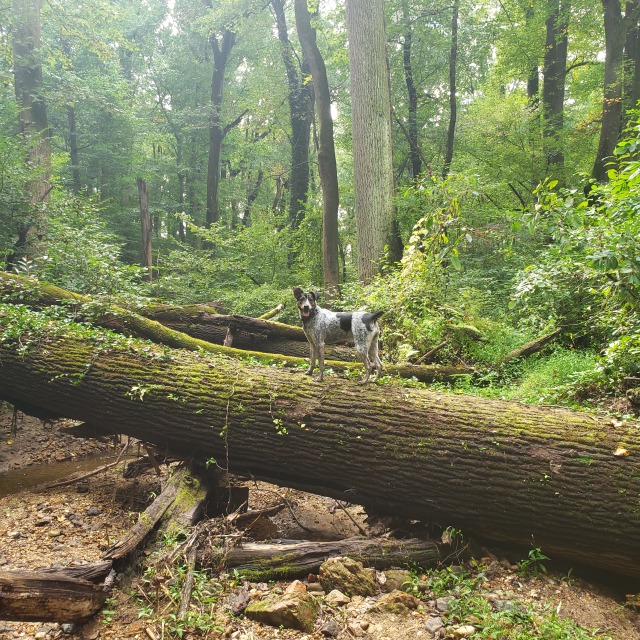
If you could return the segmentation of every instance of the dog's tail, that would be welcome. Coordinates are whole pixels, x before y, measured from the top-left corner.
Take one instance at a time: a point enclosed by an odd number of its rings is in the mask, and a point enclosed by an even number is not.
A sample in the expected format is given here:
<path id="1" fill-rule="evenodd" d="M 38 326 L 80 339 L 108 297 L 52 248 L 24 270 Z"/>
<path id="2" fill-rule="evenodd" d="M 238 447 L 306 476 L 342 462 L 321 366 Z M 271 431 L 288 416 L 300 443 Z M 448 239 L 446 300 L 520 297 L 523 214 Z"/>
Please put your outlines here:
<path id="1" fill-rule="evenodd" d="M 362 319 L 367 329 L 367 330 L 371 331 L 373 326 L 379 317 L 383 315 L 384 311 L 379 311 L 372 314 L 364 314 Z"/>

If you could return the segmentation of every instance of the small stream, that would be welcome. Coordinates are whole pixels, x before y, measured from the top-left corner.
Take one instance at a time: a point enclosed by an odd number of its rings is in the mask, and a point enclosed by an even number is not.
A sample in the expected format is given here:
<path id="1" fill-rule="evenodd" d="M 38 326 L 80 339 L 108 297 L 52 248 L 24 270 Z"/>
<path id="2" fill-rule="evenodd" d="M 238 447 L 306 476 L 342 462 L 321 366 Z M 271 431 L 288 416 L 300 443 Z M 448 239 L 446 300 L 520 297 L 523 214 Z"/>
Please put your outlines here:
<path id="1" fill-rule="evenodd" d="M 87 473 L 99 467 L 114 461 L 118 455 L 117 451 L 107 451 L 77 459 L 40 465 L 34 465 L 0 473 L 0 499 L 19 492 L 33 489 L 38 486 L 65 479 L 72 475 L 80 472 Z"/>

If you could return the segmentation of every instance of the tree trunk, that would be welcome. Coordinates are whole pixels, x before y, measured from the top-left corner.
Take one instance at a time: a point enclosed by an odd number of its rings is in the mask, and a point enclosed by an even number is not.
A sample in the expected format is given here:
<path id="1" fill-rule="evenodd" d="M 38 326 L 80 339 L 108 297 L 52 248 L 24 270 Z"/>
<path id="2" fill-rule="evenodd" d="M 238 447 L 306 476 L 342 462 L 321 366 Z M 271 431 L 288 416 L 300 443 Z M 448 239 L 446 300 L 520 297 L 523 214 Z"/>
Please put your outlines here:
<path id="1" fill-rule="evenodd" d="M 202 463 L 214 459 L 231 472 L 363 504 L 367 509 L 456 527 L 495 540 L 538 546 L 551 558 L 579 562 L 640 578 L 640 431 L 636 422 L 619 422 L 595 415 L 387 385 L 362 387 L 346 380 L 329 378 L 323 384 L 276 367 L 253 366 L 231 358 L 153 348 L 130 339 L 122 343 L 111 338 L 90 341 L 74 338 L 43 322 L 36 335 L 25 332 L 18 343 L 13 326 L 0 341 L 0 395 L 10 402 L 24 403 L 121 432 L 154 444 L 159 448 Z M 0 317 L 0 328 L 7 327 L 9 316 Z"/>
<path id="2" fill-rule="evenodd" d="M 141 250 L 142 264 L 147 270 L 146 280 L 152 281 L 152 272 L 153 268 L 152 255 L 151 220 L 147 187 L 146 181 L 142 178 L 138 177 L 137 182 L 140 210 L 141 238 Z"/>
<path id="3" fill-rule="evenodd" d="M 313 94 L 312 85 L 301 78 L 296 63 L 292 46 L 289 40 L 283 0 L 270 0 L 275 13 L 279 41 L 288 84 L 288 98 L 290 113 L 291 139 L 291 161 L 289 178 L 290 192 L 289 215 L 289 225 L 294 229 L 298 228 L 303 218 L 309 190 L 309 150 L 311 127 Z M 302 73 L 306 76 L 305 69 L 307 63 L 303 60 Z"/>
<path id="4" fill-rule="evenodd" d="M 329 301 L 337 297 L 339 284 L 338 249 L 338 211 L 339 199 L 337 169 L 333 132 L 333 122 L 331 112 L 331 100 L 325 64 L 316 42 L 316 31 L 311 25 L 311 16 L 308 11 L 307 0 L 295 0 L 296 27 L 304 56 L 308 62 L 312 77 L 319 124 L 318 147 L 318 167 L 323 195 L 323 260 L 324 294 Z"/>
<path id="5" fill-rule="evenodd" d="M 354 190 L 358 255 L 358 278 L 367 283 L 379 272 L 385 257 L 385 250 L 395 245 L 394 228 L 394 184 L 391 127 L 390 89 L 387 66 L 383 0 L 347 0 L 346 5 L 346 19 L 349 42 L 349 60 L 352 115 L 352 139 L 354 170 Z"/>
<path id="6" fill-rule="evenodd" d="M 639 96 L 637 82 L 639 76 L 636 72 L 636 63 L 639 53 L 638 49 L 640 32 L 640 0 L 627 0 L 625 4 L 624 24 L 625 38 L 623 54 L 623 67 L 622 72 L 624 80 L 622 89 L 623 97 L 623 114 L 620 125 L 621 133 L 623 128 L 626 115 L 630 109 L 635 109 Z"/>
<path id="7" fill-rule="evenodd" d="M 71 577 L 58 569 L 59 573 L 51 573 L 26 571 L 0 572 L 0 620 L 11 620 L 41 622 L 48 621 L 55 621 L 67 623 L 87 620 L 101 609 L 108 594 L 103 588 L 84 579 Z"/>
<path id="8" fill-rule="evenodd" d="M 547 0 L 546 39 L 543 73 L 542 105 L 543 121 L 543 142 L 548 172 L 562 181 L 564 174 L 564 155 L 562 147 L 562 138 L 564 119 L 565 78 L 566 74 L 568 39 L 568 26 L 570 7 L 569 0 Z"/>
<path id="9" fill-rule="evenodd" d="M 230 569 L 237 569 L 248 579 L 252 581 L 270 580 L 279 577 L 283 579 L 291 579 L 317 572 L 321 564 L 330 557 L 345 556 L 382 570 L 392 567 L 415 565 L 425 569 L 436 566 L 444 559 L 437 544 L 431 540 L 409 539 L 408 540 L 349 538 L 344 540 L 324 542 L 276 540 L 269 543 L 245 543 L 239 546 L 231 546 L 225 550 L 225 564 Z"/>
<path id="10" fill-rule="evenodd" d="M 19 110 L 18 130 L 24 145 L 26 157 L 26 170 L 25 195 L 31 206 L 29 221 L 22 224 L 19 233 L 19 239 L 14 248 L 15 257 L 27 255 L 32 258 L 43 254 L 46 231 L 46 220 L 42 204 L 49 201 L 51 160 L 50 137 L 41 66 L 41 31 L 40 22 L 41 0 L 13 0 L 13 66 L 15 95 Z"/>
<path id="11" fill-rule="evenodd" d="M 74 194 L 79 194 L 81 190 L 80 165 L 79 162 L 78 136 L 76 124 L 75 108 L 71 105 L 67 105 L 67 117 L 69 129 L 69 144 L 70 162 L 72 174 L 72 186 Z"/>
<path id="12" fill-rule="evenodd" d="M 418 178 L 422 171 L 422 167 L 421 156 L 419 152 L 418 121 L 418 95 L 413 76 L 413 71 L 411 55 L 412 51 L 412 44 L 413 28 L 406 1 L 403 4 L 403 17 L 405 32 L 403 42 L 403 65 L 404 77 L 407 90 L 408 106 L 408 129 L 410 148 L 410 155 L 412 174 L 414 181 Z"/>
<path id="13" fill-rule="evenodd" d="M 449 101 L 450 113 L 446 144 L 442 177 L 446 178 L 449 172 L 453 157 L 457 116 L 457 99 L 456 94 L 457 90 L 456 75 L 458 44 L 458 28 L 459 6 L 459 0 L 454 0 L 453 5 L 453 12 L 451 26 L 451 47 L 449 61 Z"/>
<path id="14" fill-rule="evenodd" d="M 601 0 L 604 11 L 605 48 L 605 66 L 602 121 L 598 148 L 594 165 L 592 171 L 592 178 L 599 182 L 608 181 L 606 164 L 613 154 L 618 139 L 622 114 L 622 79 L 621 75 L 623 51 L 625 39 L 624 34 L 624 24 L 619 0 Z"/>
<path id="15" fill-rule="evenodd" d="M 209 122 L 209 151 L 207 181 L 207 194 L 206 225 L 208 229 L 220 219 L 219 202 L 220 166 L 222 143 L 224 136 L 221 113 L 223 97 L 224 77 L 230 53 L 235 43 L 236 36 L 234 31 L 224 28 L 220 37 L 213 35 L 210 39 L 214 60 L 214 64 L 211 88 L 211 114 Z"/>

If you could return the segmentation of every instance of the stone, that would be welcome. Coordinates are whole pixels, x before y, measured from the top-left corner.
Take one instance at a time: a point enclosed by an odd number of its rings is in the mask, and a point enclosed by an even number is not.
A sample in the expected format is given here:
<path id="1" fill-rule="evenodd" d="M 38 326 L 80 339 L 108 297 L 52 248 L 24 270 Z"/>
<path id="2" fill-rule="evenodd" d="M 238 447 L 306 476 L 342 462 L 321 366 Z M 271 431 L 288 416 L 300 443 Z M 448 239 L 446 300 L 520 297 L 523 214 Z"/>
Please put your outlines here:
<path id="1" fill-rule="evenodd" d="M 94 506 L 92 506 L 86 509 L 86 515 L 91 516 L 96 516 L 101 514 L 101 510 Z"/>
<path id="2" fill-rule="evenodd" d="M 320 631 L 324 636 L 329 637 L 337 637 L 342 629 L 339 624 L 334 618 L 330 618 L 321 626 Z"/>
<path id="3" fill-rule="evenodd" d="M 433 636 L 437 632 L 444 627 L 444 621 L 439 617 L 433 617 L 426 621 L 425 627 L 427 632 Z"/>
<path id="4" fill-rule="evenodd" d="M 61 625 L 61 629 L 63 633 L 70 635 L 75 633 L 77 629 L 77 625 L 74 623 L 65 623 Z"/>
<path id="5" fill-rule="evenodd" d="M 252 620 L 275 627 L 289 628 L 312 633 L 319 610 L 319 604 L 311 594 L 298 592 L 285 594 L 280 596 L 272 595 L 263 600 L 250 603 L 245 610 L 245 616 Z"/>
<path id="6" fill-rule="evenodd" d="M 371 607 L 370 611 L 377 613 L 408 614 L 411 610 L 415 610 L 421 604 L 419 600 L 413 596 L 405 592 L 397 590 L 382 595 L 377 602 Z"/>
<path id="7" fill-rule="evenodd" d="M 345 605 L 349 603 L 351 599 L 340 591 L 335 589 L 325 596 L 325 602 L 328 604 L 338 606 Z"/>
<path id="8" fill-rule="evenodd" d="M 324 594 L 324 591 L 322 587 L 319 582 L 310 582 L 307 586 L 307 591 L 311 593 Z"/>
<path id="9" fill-rule="evenodd" d="M 350 596 L 358 595 L 365 596 L 372 596 L 376 594 L 376 582 L 375 569 L 365 569 L 361 563 L 346 557 L 329 558 L 322 564 L 319 571 L 319 580 L 326 593 L 336 589 Z"/>
<path id="10" fill-rule="evenodd" d="M 521 605 L 509 600 L 495 600 L 491 601 L 491 605 L 494 610 L 499 612 L 522 613 L 522 614 L 526 613 L 526 609 Z"/>
<path id="11" fill-rule="evenodd" d="M 437 611 L 443 612 L 447 611 L 452 601 L 455 599 L 454 596 L 442 596 L 444 597 L 437 598 L 435 602 L 435 607 Z"/>
<path id="12" fill-rule="evenodd" d="M 452 629 L 453 634 L 456 639 L 466 638 L 471 636 L 476 633 L 476 628 L 471 625 L 460 625 Z"/>
<path id="13" fill-rule="evenodd" d="M 251 601 L 251 598 L 247 589 L 243 587 L 238 592 L 230 594 L 227 599 L 226 602 L 234 616 L 238 616 L 244 611 Z"/>
<path id="14" fill-rule="evenodd" d="M 412 575 L 409 571 L 398 569 L 389 569 L 380 574 L 379 579 L 380 586 L 383 591 L 389 593 L 395 590 L 399 590 L 406 591 L 408 586 L 410 586 Z"/>
<path id="15" fill-rule="evenodd" d="M 294 593 L 307 593 L 307 586 L 299 580 L 294 581 L 288 585 L 284 592 L 285 594 Z"/>

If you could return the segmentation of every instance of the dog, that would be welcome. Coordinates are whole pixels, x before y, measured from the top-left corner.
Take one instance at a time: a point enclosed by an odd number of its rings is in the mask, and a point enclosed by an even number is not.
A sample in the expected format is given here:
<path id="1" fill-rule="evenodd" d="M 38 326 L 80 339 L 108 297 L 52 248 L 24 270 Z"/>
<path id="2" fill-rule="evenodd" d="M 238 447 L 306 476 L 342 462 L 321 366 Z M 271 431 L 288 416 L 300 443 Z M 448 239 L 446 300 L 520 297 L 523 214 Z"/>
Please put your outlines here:
<path id="1" fill-rule="evenodd" d="M 363 362 L 365 369 L 365 377 L 358 384 L 366 384 L 374 367 L 376 372 L 374 382 L 378 379 L 382 372 L 382 364 L 378 354 L 378 342 L 380 330 L 376 320 L 385 312 L 381 311 L 370 313 L 361 311 L 351 312 L 333 312 L 317 305 L 318 294 L 314 292 L 305 292 L 297 286 L 293 290 L 304 332 L 310 344 L 310 366 L 306 374 L 312 375 L 318 359 L 319 375 L 316 379 L 322 382 L 325 368 L 324 358 L 325 344 L 353 340 L 358 357 Z"/>

